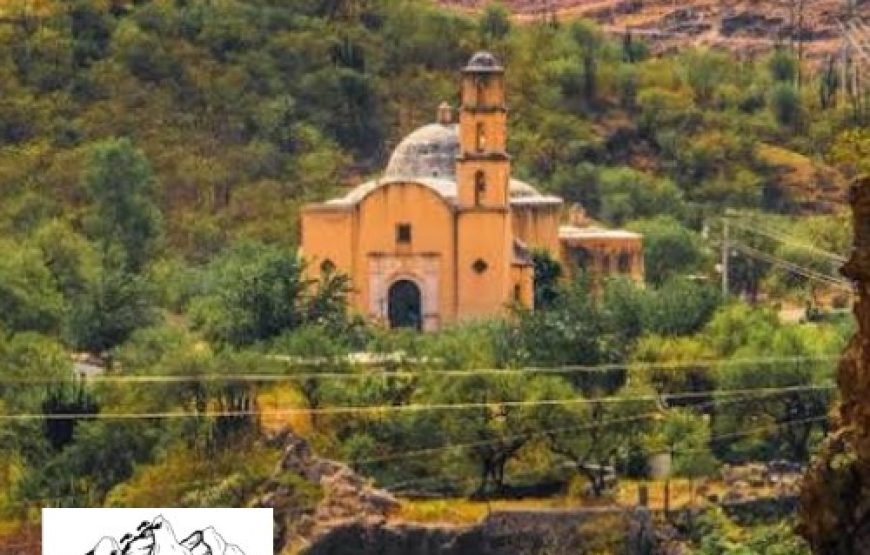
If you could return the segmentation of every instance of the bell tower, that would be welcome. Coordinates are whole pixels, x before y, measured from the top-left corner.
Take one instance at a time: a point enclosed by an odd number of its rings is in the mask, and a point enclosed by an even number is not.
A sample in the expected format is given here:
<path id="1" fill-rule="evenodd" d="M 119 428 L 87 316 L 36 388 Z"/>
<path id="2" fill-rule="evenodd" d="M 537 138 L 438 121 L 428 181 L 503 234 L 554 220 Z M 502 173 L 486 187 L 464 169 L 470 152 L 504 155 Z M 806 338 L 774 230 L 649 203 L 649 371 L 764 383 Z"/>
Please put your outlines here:
<path id="1" fill-rule="evenodd" d="M 510 158 L 506 151 L 507 131 L 507 109 L 505 103 L 504 69 L 492 54 L 485 52 L 477 52 L 462 71 L 459 128 L 460 151 L 457 161 L 458 202 L 461 208 L 508 208 L 509 198 Z"/>
<path id="2" fill-rule="evenodd" d="M 456 162 L 457 198 L 456 311 L 464 318 L 486 318 L 500 313 L 508 307 L 512 297 L 513 235 L 509 196 L 510 158 L 506 151 L 507 141 L 507 110 L 505 103 L 504 69 L 492 54 L 479 51 L 470 59 L 461 75 L 461 105 L 459 109 L 459 151 Z"/>

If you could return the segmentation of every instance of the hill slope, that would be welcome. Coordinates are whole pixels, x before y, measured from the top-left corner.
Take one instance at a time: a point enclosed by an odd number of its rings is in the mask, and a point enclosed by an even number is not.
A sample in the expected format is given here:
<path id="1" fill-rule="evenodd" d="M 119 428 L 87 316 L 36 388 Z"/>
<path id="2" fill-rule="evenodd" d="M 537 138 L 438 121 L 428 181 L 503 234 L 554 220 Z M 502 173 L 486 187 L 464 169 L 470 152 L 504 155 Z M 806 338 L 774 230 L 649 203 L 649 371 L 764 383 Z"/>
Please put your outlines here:
<path id="1" fill-rule="evenodd" d="M 819 58 L 836 52 L 841 44 L 839 22 L 854 16 L 870 16 L 870 4 L 864 3 L 850 9 L 844 0 L 819 0 L 801 3 L 797 0 L 762 0 L 752 1 L 736 0 L 598 0 L 504 0 L 504 4 L 512 10 L 520 20 L 528 21 L 546 17 L 571 18 L 580 17 L 593 19 L 613 33 L 622 33 L 629 28 L 654 40 L 661 49 L 665 50 L 687 45 L 710 45 L 743 52 L 762 52 L 768 50 L 778 42 L 786 42 L 801 35 L 804 40 L 808 59 Z M 442 4 L 468 11 L 481 10 L 488 0 L 439 0 Z M 804 4 L 803 15 L 801 19 L 800 4 Z"/>

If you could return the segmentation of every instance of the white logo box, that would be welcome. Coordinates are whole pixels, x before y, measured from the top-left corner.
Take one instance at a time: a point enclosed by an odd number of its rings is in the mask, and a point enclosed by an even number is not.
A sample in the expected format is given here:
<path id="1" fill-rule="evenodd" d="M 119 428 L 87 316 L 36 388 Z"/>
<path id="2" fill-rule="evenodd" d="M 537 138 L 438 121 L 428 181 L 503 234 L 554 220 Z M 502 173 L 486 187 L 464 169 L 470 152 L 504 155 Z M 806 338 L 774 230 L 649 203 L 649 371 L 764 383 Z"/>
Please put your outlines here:
<path id="1" fill-rule="evenodd" d="M 109 555 L 116 549 L 120 555 L 123 547 L 129 545 L 128 555 L 156 555 L 160 553 L 176 553 L 180 555 L 246 555 L 272 555 L 273 529 L 273 509 L 222 508 L 47 508 L 42 510 L 42 555 Z"/>

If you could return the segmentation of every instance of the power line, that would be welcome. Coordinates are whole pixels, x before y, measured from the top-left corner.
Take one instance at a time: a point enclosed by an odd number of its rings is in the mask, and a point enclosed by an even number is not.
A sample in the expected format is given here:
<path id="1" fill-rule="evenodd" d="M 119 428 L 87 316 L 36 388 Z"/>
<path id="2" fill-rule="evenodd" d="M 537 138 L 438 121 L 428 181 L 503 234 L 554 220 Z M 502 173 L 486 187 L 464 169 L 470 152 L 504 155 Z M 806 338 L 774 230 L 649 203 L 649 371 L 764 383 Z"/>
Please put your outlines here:
<path id="1" fill-rule="evenodd" d="M 847 281 L 836 278 L 799 265 L 780 258 L 742 243 L 737 242 L 733 242 L 732 246 L 749 256 L 783 268 L 795 274 L 800 275 L 808 279 L 822 282 L 845 291 L 854 292 L 851 284 Z"/>
<path id="2" fill-rule="evenodd" d="M 553 433 L 560 433 L 605 427 L 617 424 L 658 417 L 662 415 L 662 410 L 620 419 L 603 421 L 592 425 L 586 424 L 578 426 L 545 429 L 540 431 L 513 435 L 491 440 L 484 440 L 476 442 L 449 445 L 414 451 L 406 451 L 380 457 L 375 457 L 349 462 L 355 465 L 371 464 L 377 462 L 384 462 L 432 454 L 443 451 L 482 446 L 495 444 L 500 442 Z M 31 498 L 26 501 L 7 506 L 21 508 L 31 506 L 37 502 L 57 502 L 80 499 L 88 495 L 85 493 L 67 495 Z M 191 480 L 189 481 L 176 481 L 162 482 L 162 486 L 217 486 L 220 482 L 205 480 Z M 739 398 L 722 401 L 705 401 L 701 403 L 690 405 L 684 408 L 699 409 L 719 403 L 725 404 L 738 402 L 745 399 Z"/>
<path id="3" fill-rule="evenodd" d="M 184 383 L 207 382 L 273 382 L 315 380 L 357 380 L 375 378 L 408 378 L 453 377 L 460 378 L 487 375 L 507 376 L 512 375 L 547 374 L 560 375 L 582 373 L 604 373 L 622 370 L 638 371 L 662 369 L 674 369 L 721 366 L 769 365 L 810 362 L 822 362 L 839 360 L 839 356 L 819 357 L 766 357 L 739 359 L 702 359 L 687 361 L 661 362 L 639 362 L 592 365 L 570 365 L 554 367 L 494 368 L 459 370 L 395 371 L 361 372 L 314 372 L 287 374 L 213 374 L 191 375 L 108 375 L 85 378 L 85 382 L 94 384 L 107 383 Z M 56 378 L 29 377 L 25 378 L 0 378 L 0 384 L 50 384 L 62 381 Z"/>
<path id="4" fill-rule="evenodd" d="M 468 410 L 495 407 L 530 407 L 599 404 L 617 404 L 644 401 L 656 402 L 714 396 L 753 395 L 776 391 L 793 392 L 835 389 L 832 383 L 827 384 L 729 390 L 697 391 L 659 395 L 615 396 L 596 398 L 577 398 L 511 401 L 454 403 L 357 406 L 338 406 L 315 408 L 294 408 L 271 410 L 230 410 L 204 411 L 195 413 L 185 412 L 99 413 L 33 413 L 0 415 L 0 421 L 61 420 L 110 420 L 200 418 L 258 416 L 329 415 L 400 413 L 435 411 Z"/>
<path id="5" fill-rule="evenodd" d="M 844 263 L 848 260 L 843 256 L 824 250 L 802 242 L 796 241 L 788 237 L 788 234 L 773 230 L 769 227 L 755 223 L 752 227 L 735 220 L 729 221 L 733 226 L 745 231 L 772 239 L 786 245 L 805 250 L 809 252 L 813 252 L 819 255 L 840 263 Z"/>
<path id="6" fill-rule="evenodd" d="M 776 428 L 782 428 L 802 424 L 809 424 L 824 421 L 830 419 L 826 414 L 820 416 L 810 417 L 799 419 L 788 420 L 781 422 L 777 422 L 762 426 L 757 427 L 747 430 L 712 436 L 708 439 L 708 443 L 714 443 L 738 437 L 741 437 Z M 679 452 L 691 452 L 702 451 L 702 449 L 687 449 Z"/>
<path id="7" fill-rule="evenodd" d="M 543 436 L 554 433 L 560 433 L 586 431 L 608 426 L 658 418 L 664 416 L 665 410 L 661 409 L 655 411 L 618 419 L 607 420 L 593 424 L 546 429 L 541 431 L 510 435 L 495 439 L 448 445 L 374 457 L 352 462 L 352 464 L 359 465 L 370 464 L 423 456 L 454 450 L 494 445 L 508 441 Z M 681 408 L 697 409 L 718 404 L 727 404 L 745 401 L 759 396 L 744 396 L 736 398 L 723 400 L 711 400 L 696 404 L 686 406 Z M 770 392 L 759 397 L 764 398 L 781 394 L 781 392 Z"/>
<path id="8" fill-rule="evenodd" d="M 709 449 L 709 444 L 715 443 L 729 439 L 751 435 L 772 429 L 781 428 L 802 424 L 819 422 L 829 419 L 827 415 L 798 419 L 788 420 L 757 427 L 749 430 L 744 430 L 726 434 L 720 434 L 709 437 L 704 441 L 708 446 L 704 447 L 688 449 L 674 449 L 673 452 L 684 454 L 698 452 L 702 452 Z M 407 480 L 382 487 L 385 489 L 390 490 L 398 487 L 433 481 L 443 480 L 443 477 L 434 477 Z M 612 423 L 623 423 L 625 419 L 617 421 L 610 421 L 601 423 L 598 427 L 605 426 Z M 690 408 L 699 408 L 704 405 L 713 403 L 709 402 L 693 406 Z M 539 434 L 544 435 L 552 431 L 545 430 Z M 663 415 L 660 413 L 655 413 L 659 416 Z"/>

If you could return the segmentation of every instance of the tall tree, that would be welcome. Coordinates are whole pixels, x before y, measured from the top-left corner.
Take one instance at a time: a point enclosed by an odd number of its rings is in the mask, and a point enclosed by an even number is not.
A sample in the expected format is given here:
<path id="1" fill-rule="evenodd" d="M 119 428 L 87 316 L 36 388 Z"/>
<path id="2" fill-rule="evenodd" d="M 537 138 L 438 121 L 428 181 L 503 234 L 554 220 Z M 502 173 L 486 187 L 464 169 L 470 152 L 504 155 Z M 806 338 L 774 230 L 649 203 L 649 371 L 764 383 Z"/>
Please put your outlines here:
<path id="1" fill-rule="evenodd" d="M 156 203 L 156 181 L 151 165 L 145 155 L 128 138 L 104 140 L 95 146 L 83 175 L 84 184 L 94 204 L 93 210 L 89 217 L 87 224 L 91 237 L 101 245 L 104 254 L 115 246 L 120 247 L 124 259 L 123 268 L 133 272 L 139 272 L 155 253 L 162 235 L 162 218 Z"/>

